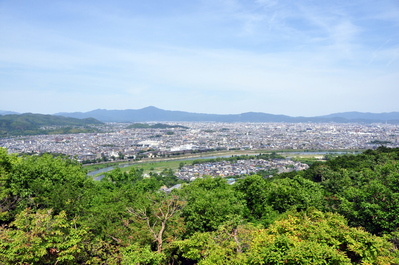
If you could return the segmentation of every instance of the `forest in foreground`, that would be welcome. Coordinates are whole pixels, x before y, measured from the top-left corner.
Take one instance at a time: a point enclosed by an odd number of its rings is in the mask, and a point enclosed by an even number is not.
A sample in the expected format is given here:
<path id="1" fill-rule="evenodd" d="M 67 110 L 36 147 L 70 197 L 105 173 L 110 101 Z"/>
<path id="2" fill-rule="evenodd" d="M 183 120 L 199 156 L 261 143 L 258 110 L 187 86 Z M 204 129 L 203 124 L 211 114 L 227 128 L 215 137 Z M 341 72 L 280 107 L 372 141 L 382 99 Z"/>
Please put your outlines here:
<path id="1" fill-rule="evenodd" d="M 54 157 L 48 154 L 40 156 L 20 156 L 8 154 L 6 149 L 0 147 L 0 264 L 239 264 L 399 264 L 399 149 L 381 147 L 356 155 L 345 155 L 312 164 L 308 170 L 280 174 L 270 178 L 255 175 L 245 176 L 230 186 L 224 178 L 203 177 L 167 193 L 160 187 L 173 185 L 179 181 L 170 170 L 152 174 L 150 178 L 145 178 L 141 170 L 131 170 L 127 173 L 117 169 L 110 172 L 100 181 L 96 181 L 87 176 L 85 169 L 76 161 L 61 157 Z"/>

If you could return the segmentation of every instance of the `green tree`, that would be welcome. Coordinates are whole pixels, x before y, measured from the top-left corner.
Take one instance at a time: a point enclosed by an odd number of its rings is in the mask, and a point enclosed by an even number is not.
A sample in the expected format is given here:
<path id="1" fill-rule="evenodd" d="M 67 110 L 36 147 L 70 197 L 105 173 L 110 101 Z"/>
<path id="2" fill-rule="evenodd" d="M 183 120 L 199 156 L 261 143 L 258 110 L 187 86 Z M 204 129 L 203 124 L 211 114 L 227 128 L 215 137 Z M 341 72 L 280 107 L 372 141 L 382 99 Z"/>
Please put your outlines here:
<path id="1" fill-rule="evenodd" d="M 183 183 L 184 181 L 177 178 L 172 169 L 168 168 L 170 169 L 164 169 L 163 171 L 159 173 L 155 173 L 151 172 L 150 175 L 153 179 L 154 178 L 161 183 L 161 184 L 166 186 L 169 187 L 173 186 L 179 183 Z"/>
<path id="2" fill-rule="evenodd" d="M 61 211 L 58 215 L 53 215 L 51 210 L 45 209 L 34 212 L 28 209 L 18 214 L 15 220 L 8 227 L 4 226 L 0 228 L 0 254 L 1 264 L 76 264 L 85 260 L 83 252 L 83 244 L 87 231 L 83 228 L 76 227 L 76 222 L 67 220 L 65 212 Z"/>
<path id="3" fill-rule="evenodd" d="M 124 172 L 118 167 L 107 173 L 105 173 L 105 177 L 100 181 L 105 181 L 112 182 L 116 187 L 120 187 L 124 185 L 132 185 L 138 182 L 143 179 L 142 172 L 144 171 L 140 170 L 136 170 L 135 168 L 131 168 L 129 172 Z"/>
<path id="4" fill-rule="evenodd" d="M 46 208 L 52 208 L 55 214 L 65 210 L 69 216 L 77 216 L 81 214 L 87 209 L 87 205 L 90 201 L 90 190 L 93 185 L 93 181 L 87 177 L 85 172 L 77 161 L 68 159 L 61 157 L 54 157 L 48 154 L 41 156 L 32 156 L 20 158 L 13 163 L 3 183 L 9 199 L 19 201 L 14 210 L 18 212 L 28 207 L 35 209 Z"/>
<path id="5" fill-rule="evenodd" d="M 397 261 L 395 258 L 395 251 L 393 245 L 384 239 L 373 235 L 360 228 L 350 228 L 343 216 L 331 213 L 324 213 L 314 210 L 311 210 L 298 213 L 289 213 L 282 219 L 276 222 L 267 229 L 258 231 L 252 240 L 248 254 L 250 264 L 388 264 L 392 264 Z"/>
<path id="6" fill-rule="evenodd" d="M 175 242 L 183 257 L 190 259 L 193 263 L 201 265 L 220 264 L 267 264 L 272 265 L 299 264 L 398 264 L 397 251 L 393 245 L 385 239 L 371 234 L 359 228 L 352 228 L 348 226 L 346 220 L 341 215 L 330 213 L 324 213 L 317 210 L 311 209 L 307 211 L 285 213 L 281 218 L 266 229 L 248 224 L 236 226 L 222 225 L 216 231 L 208 232 L 197 232 L 187 239 Z"/>
<path id="7" fill-rule="evenodd" d="M 18 158 L 12 155 L 8 155 L 7 150 L 0 147 L 0 221 L 2 221 L 10 219 L 10 210 L 15 209 L 20 199 L 18 196 L 12 194 L 11 189 L 9 183 L 9 176 L 15 163 L 17 162 Z"/>
<path id="8" fill-rule="evenodd" d="M 338 157 L 330 160 L 323 164 L 314 164 L 310 169 L 303 172 L 302 177 L 318 182 L 322 186 L 325 191 L 328 209 L 339 213 L 345 216 L 348 220 L 351 226 L 361 226 L 371 233 L 378 234 L 389 233 L 395 231 L 399 225 L 399 221 L 397 217 L 399 214 L 399 167 L 398 163 L 399 157 L 399 148 L 392 149 L 381 147 L 376 150 L 368 150 L 362 154 L 358 155 L 347 155 Z"/>
<path id="9" fill-rule="evenodd" d="M 248 258 L 247 253 L 255 232 L 263 228 L 260 226 L 256 226 L 249 224 L 239 224 L 232 222 L 226 222 L 215 231 L 209 232 L 199 232 L 195 233 L 187 239 L 174 242 L 174 245 L 178 248 L 180 255 L 192 261 L 196 264 L 203 265 L 213 265 L 234 264 L 239 265 L 244 264 L 248 264 Z"/>
<path id="10" fill-rule="evenodd" d="M 198 179 L 188 185 L 184 186 L 178 193 L 187 200 L 187 204 L 182 211 L 182 215 L 185 220 L 188 234 L 192 234 L 196 232 L 214 231 L 225 221 L 233 219 L 241 219 L 245 210 L 245 203 L 240 194 L 234 191 L 231 185 L 227 184 L 226 180 L 222 178 L 217 178 L 205 177 L 207 178 Z"/>
<path id="11" fill-rule="evenodd" d="M 138 264 L 155 265 L 166 264 L 166 255 L 163 253 L 155 252 L 151 250 L 151 246 L 147 245 L 143 246 L 136 243 L 128 246 L 122 249 L 122 260 L 121 264 L 124 265 Z"/>
<path id="12" fill-rule="evenodd" d="M 128 212 L 134 216 L 144 221 L 146 229 L 150 232 L 156 245 L 156 249 L 158 253 L 162 253 L 164 247 L 165 233 L 173 234 L 173 231 L 167 230 L 173 227 L 172 223 L 177 223 L 182 224 L 181 220 L 179 220 L 181 211 L 186 203 L 180 199 L 177 195 L 168 195 L 159 193 L 157 194 L 146 195 L 146 199 L 145 199 L 141 206 L 137 205 L 133 207 L 128 207 Z"/>
<path id="13" fill-rule="evenodd" d="M 339 199 L 337 206 L 337 211 L 347 217 L 351 225 L 356 226 L 363 226 L 369 231 L 376 234 L 396 231 L 399 225 L 398 215 L 399 217 L 399 164 L 395 161 L 390 161 L 380 165 L 375 165 L 373 170 L 369 169 L 364 169 L 360 172 L 353 173 L 356 177 L 351 186 L 336 195 Z"/>
<path id="14" fill-rule="evenodd" d="M 291 179 L 287 178 L 283 179 L 277 179 L 271 182 L 269 188 L 267 201 L 273 208 L 275 210 L 281 213 L 294 209 L 298 211 L 306 209 L 310 207 L 315 207 L 319 209 L 323 209 L 324 205 L 324 191 L 320 185 L 311 181 L 298 176 Z"/>
<path id="15" fill-rule="evenodd" d="M 258 223 L 259 222 L 267 226 L 269 224 L 274 221 L 278 214 L 277 210 L 274 210 L 269 201 L 270 195 L 271 186 L 271 182 L 258 175 L 251 175 L 237 181 L 236 185 L 234 185 L 234 189 L 242 193 L 245 201 L 247 210 L 245 215 L 248 220 L 252 222 Z"/>

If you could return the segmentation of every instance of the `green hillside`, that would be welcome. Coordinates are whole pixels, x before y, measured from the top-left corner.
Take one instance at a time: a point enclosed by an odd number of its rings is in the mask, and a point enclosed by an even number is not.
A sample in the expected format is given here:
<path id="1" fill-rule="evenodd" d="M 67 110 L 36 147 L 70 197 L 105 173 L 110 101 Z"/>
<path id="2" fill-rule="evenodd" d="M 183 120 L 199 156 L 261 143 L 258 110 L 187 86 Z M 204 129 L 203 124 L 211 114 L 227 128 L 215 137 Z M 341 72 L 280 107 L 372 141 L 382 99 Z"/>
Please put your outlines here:
<path id="1" fill-rule="evenodd" d="M 28 114 L 13 114 L 0 116 L 0 137 L 19 135 L 51 134 L 58 133 L 63 134 L 68 133 L 91 132 L 97 131 L 88 125 L 98 125 L 103 123 L 93 118 L 80 119 L 58 116 L 36 114 L 26 113 Z"/>

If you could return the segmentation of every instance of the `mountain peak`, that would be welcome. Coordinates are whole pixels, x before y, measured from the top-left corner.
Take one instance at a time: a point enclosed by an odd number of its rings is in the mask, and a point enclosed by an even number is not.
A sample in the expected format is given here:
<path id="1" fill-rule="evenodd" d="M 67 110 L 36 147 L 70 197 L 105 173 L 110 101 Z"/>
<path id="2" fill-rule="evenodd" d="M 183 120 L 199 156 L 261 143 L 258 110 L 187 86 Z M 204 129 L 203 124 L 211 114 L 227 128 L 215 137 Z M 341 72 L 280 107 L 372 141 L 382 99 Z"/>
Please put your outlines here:
<path id="1" fill-rule="evenodd" d="M 147 106 L 149 107 L 145 107 L 140 110 L 162 110 L 154 106 Z"/>

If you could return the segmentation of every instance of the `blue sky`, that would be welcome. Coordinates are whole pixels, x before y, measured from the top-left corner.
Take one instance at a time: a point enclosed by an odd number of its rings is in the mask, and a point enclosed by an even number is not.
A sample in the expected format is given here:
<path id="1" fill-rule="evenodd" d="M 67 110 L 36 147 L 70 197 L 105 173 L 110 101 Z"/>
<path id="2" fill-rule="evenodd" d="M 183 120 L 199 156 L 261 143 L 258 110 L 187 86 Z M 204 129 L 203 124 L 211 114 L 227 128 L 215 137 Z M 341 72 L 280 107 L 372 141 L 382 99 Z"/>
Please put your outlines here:
<path id="1" fill-rule="evenodd" d="M 155 106 L 162 109 L 206 113 L 233 114 L 251 111 L 296 116 L 314 116 L 346 111 L 381 112 L 399 111 L 399 0 L 363 1 L 334 0 L 330 1 L 224 0 L 205 0 L 85 1 L 0 0 L 0 110 L 53 114 L 59 112 L 89 111 L 95 109 L 138 109 L 148 106 Z"/>

